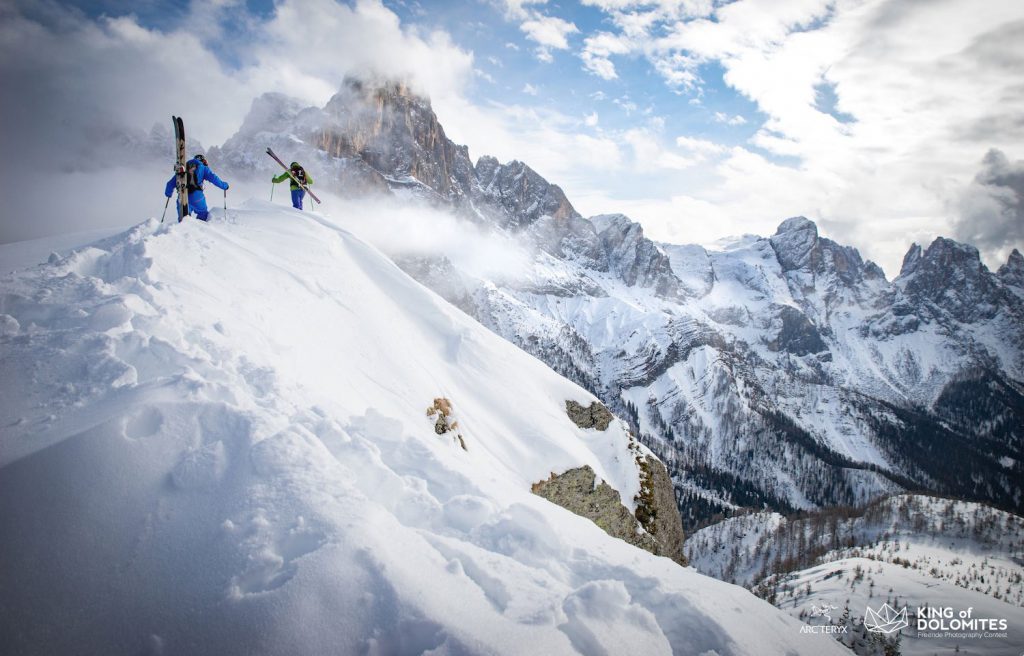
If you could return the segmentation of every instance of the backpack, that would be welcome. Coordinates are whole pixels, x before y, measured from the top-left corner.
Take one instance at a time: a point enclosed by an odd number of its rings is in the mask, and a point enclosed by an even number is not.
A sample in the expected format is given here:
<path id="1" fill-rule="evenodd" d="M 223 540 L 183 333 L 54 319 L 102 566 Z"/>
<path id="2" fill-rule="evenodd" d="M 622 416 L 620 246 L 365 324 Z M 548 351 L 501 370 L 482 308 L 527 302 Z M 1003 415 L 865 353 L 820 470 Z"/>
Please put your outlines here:
<path id="1" fill-rule="evenodd" d="M 202 181 L 197 179 L 197 170 L 200 164 L 195 160 L 189 160 L 186 170 L 187 184 L 187 191 L 190 193 L 196 191 L 201 191 L 203 188 Z"/>
<path id="2" fill-rule="evenodd" d="M 291 171 L 295 178 L 304 185 L 307 184 L 306 177 L 306 173 L 302 167 L 297 168 L 299 169 L 292 169 Z"/>

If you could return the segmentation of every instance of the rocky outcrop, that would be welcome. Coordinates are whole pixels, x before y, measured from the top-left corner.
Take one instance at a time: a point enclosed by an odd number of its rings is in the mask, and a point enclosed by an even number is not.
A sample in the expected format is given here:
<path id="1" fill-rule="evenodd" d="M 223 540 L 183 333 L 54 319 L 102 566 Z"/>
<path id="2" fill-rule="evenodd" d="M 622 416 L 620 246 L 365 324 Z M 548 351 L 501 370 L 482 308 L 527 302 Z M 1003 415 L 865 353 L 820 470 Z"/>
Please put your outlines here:
<path id="1" fill-rule="evenodd" d="M 399 183 L 405 178 L 413 178 L 449 201 L 463 194 L 470 181 L 473 169 L 466 146 L 458 146 L 448 139 L 427 99 L 412 92 L 405 84 L 393 81 L 369 83 L 353 78 L 346 78 L 341 89 L 327 104 L 324 110 L 328 120 L 314 137 L 314 145 L 332 157 L 358 157 L 374 169 Z"/>
<path id="2" fill-rule="evenodd" d="M 884 272 L 872 261 L 865 262 L 855 248 L 840 245 L 829 239 L 820 237 L 815 222 L 801 216 L 787 219 L 779 225 L 775 234 L 769 240 L 775 252 L 783 272 L 802 272 L 810 276 L 806 282 L 811 286 L 832 286 L 835 293 L 838 286 L 854 288 L 864 281 L 884 280 Z"/>
<path id="3" fill-rule="evenodd" d="M 972 323 L 982 319 L 991 319 L 1007 301 L 1005 292 L 998 280 L 981 261 L 978 250 L 972 246 L 960 243 L 950 239 L 938 237 L 925 250 L 915 243 L 905 256 L 900 274 L 894 282 L 912 305 L 922 310 L 927 315 L 941 320 L 944 314 L 960 322 Z"/>
<path id="4" fill-rule="evenodd" d="M 813 353 L 819 353 L 827 350 L 827 346 L 816 328 L 802 312 L 790 306 L 780 306 L 779 311 L 779 317 L 782 325 L 775 338 L 767 343 L 771 351 L 785 351 L 798 356 L 802 356 Z"/>
<path id="5" fill-rule="evenodd" d="M 495 157 L 485 156 L 478 160 L 475 169 L 479 197 L 483 202 L 500 207 L 507 218 L 507 226 L 518 229 L 531 225 L 542 216 L 548 216 L 559 221 L 578 215 L 560 187 L 549 182 L 524 163 L 515 160 L 502 166 Z"/>
<path id="6" fill-rule="evenodd" d="M 628 285 L 654 289 L 657 294 L 664 297 L 677 297 L 680 289 L 680 281 L 673 272 L 670 260 L 653 242 L 645 237 L 641 225 L 620 214 L 613 215 L 598 215 L 590 219 L 598 233 L 598 237 L 608 260 L 609 269 L 615 272 Z"/>
<path id="7" fill-rule="evenodd" d="M 999 268 L 997 274 L 1003 284 L 1010 285 L 1024 289 L 1024 256 L 1017 249 L 1013 249 L 1006 263 Z"/>
<path id="8" fill-rule="evenodd" d="M 671 481 L 663 464 L 651 455 L 637 458 L 641 476 L 641 492 L 637 499 L 637 508 L 635 517 L 622 503 L 620 493 L 603 481 L 598 482 L 595 472 L 587 465 L 569 470 L 561 474 L 552 473 L 549 479 L 533 484 L 532 492 L 580 516 L 591 520 L 610 535 L 654 554 L 667 557 L 682 565 L 687 564 L 682 549 L 684 535 Z"/>
<path id="9" fill-rule="evenodd" d="M 549 479 L 533 484 L 532 492 L 580 516 L 591 520 L 610 535 L 652 553 L 658 553 L 658 546 L 653 536 L 642 529 L 639 522 L 622 503 L 619 492 L 603 481 L 597 483 L 595 472 L 588 464 L 557 475 L 553 473 Z"/>
<path id="10" fill-rule="evenodd" d="M 614 417 L 612 413 L 602 404 L 596 401 L 592 402 L 590 406 L 585 407 L 574 401 L 568 399 L 565 403 L 566 407 L 566 411 L 570 419 L 578 426 L 585 429 L 592 428 L 602 431 L 607 429 Z"/>
<path id="11" fill-rule="evenodd" d="M 637 498 L 636 518 L 644 529 L 654 538 L 657 546 L 656 554 L 665 556 L 684 566 L 688 563 L 682 550 L 685 538 L 672 481 L 664 464 L 653 456 L 647 455 L 637 459 L 641 477 L 641 491 Z"/>

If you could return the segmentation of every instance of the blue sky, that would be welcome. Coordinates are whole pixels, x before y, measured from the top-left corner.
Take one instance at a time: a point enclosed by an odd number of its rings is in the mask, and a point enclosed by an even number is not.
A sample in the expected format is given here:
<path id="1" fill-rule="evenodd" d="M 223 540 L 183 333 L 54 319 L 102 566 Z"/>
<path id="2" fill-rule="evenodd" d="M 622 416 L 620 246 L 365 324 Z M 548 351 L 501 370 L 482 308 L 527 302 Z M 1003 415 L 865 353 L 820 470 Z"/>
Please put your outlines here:
<path id="1" fill-rule="evenodd" d="M 620 211 L 641 222 L 650 235 L 663 241 L 709 243 L 730 234 L 771 234 L 781 220 L 800 213 L 817 221 L 823 234 L 857 247 L 894 276 L 909 245 L 943 235 L 974 243 L 993 268 L 1024 243 L 1024 205 L 1014 184 L 1024 158 L 1024 2 L 990 0 L 980 12 L 971 0 L 493 0 L 429 1 L 420 0 L 206 0 L 188 3 L 107 1 L 66 3 L 16 0 L 0 10 L 0 74 L 20 93 L 4 95 L 4 149 L 45 150 L 29 140 L 52 141 L 53 132 L 81 123 L 94 133 L 118 123 L 145 130 L 165 117 L 184 97 L 172 82 L 183 75 L 194 135 L 207 146 L 220 144 L 238 128 L 253 98 L 268 90 L 323 105 L 348 73 L 400 76 L 429 96 L 450 137 L 469 146 L 471 154 L 521 160 L 561 187 L 583 215 Z"/>

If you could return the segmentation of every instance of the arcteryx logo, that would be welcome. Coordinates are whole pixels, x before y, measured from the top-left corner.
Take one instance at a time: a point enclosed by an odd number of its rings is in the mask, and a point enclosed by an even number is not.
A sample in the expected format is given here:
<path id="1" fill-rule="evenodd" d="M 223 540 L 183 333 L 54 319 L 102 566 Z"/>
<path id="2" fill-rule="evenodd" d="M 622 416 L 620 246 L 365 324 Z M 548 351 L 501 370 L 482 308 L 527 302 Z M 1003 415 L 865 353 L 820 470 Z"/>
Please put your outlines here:
<path id="1" fill-rule="evenodd" d="M 901 611 L 897 611 L 886 602 L 877 612 L 868 606 L 864 619 L 864 625 L 870 632 L 890 634 L 905 628 L 909 625 L 907 618 L 907 609 L 905 606 Z"/>

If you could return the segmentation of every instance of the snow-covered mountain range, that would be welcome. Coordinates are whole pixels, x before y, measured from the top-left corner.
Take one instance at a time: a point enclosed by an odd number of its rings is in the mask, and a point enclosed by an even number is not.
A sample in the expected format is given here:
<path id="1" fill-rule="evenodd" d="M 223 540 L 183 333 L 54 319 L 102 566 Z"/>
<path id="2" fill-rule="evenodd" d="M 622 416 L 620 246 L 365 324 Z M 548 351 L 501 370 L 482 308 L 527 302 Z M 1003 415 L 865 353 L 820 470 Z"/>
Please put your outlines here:
<path id="1" fill-rule="evenodd" d="M 613 527 L 558 507 L 584 498 L 585 504 L 609 498 L 641 547 L 676 515 L 672 493 L 660 494 L 650 454 L 592 395 L 485 328 L 406 275 L 384 255 L 325 216 L 254 201 L 225 215 L 218 207 L 210 224 L 150 222 L 0 277 L 0 535 L 0 652 L 15 654 L 626 654 L 844 653 L 828 637 L 799 635 L 801 623 L 747 592 L 609 536 Z"/>
<path id="2" fill-rule="evenodd" d="M 268 145 L 307 165 L 320 186 L 347 194 L 380 192 L 450 210 L 473 227 L 530 250 L 529 265 L 505 276 L 481 275 L 443 254 L 392 257 L 403 269 L 496 332 L 594 393 L 628 421 L 671 468 L 686 525 L 700 525 L 724 510 L 763 506 L 779 511 L 862 503 L 887 493 L 916 489 L 983 501 L 1020 513 L 1024 506 L 1024 258 L 1017 250 L 997 273 L 987 270 L 974 247 L 941 238 L 924 248 L 914 244 L 894 280 L 852 248 L 821 236 L 814 222 L 802 217 L 786 219 L 772 237 L 745 236 L 721 241 L 716 247 L 657 244 L 645 237 L 641 225 L 622 215 L 580 216 L 561 190 L 519 161 L 503 164 L 485 155 L 473 163 L 466 148 L 450 142 L 428 102 L 399 83 L 350 80 L 324 108 L 308 107 L 275 93 L 258 98 L 239 132 L 210 156 L 232 175 L 266 175 L 276 166 L 260 153 Z"/>

